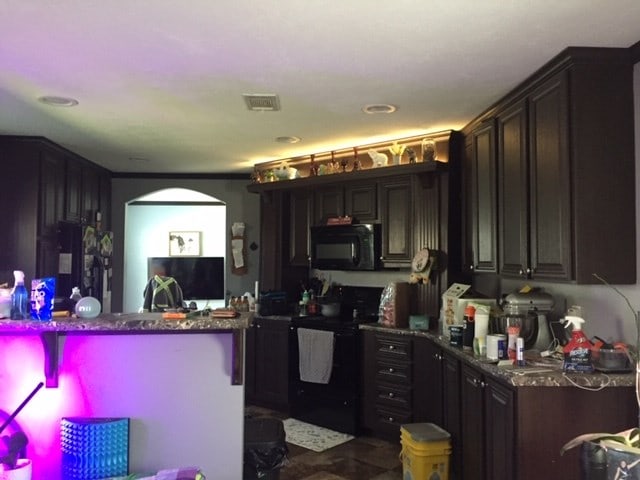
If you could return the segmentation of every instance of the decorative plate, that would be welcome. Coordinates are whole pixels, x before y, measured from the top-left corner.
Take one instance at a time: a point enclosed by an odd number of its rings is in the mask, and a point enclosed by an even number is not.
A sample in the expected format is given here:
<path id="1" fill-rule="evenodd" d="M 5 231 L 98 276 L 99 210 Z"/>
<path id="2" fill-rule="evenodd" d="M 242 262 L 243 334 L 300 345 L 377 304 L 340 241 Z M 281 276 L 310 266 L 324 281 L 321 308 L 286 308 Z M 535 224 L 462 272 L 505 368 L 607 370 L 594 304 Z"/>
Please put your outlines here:
<path id="1" fill-rule="evenodd" d="M 414 257 L 412 261 L 412 271 L 417 273 L 422 272 L 428 267 L 429 261 L 430 253 L 428 249 L 423 249 L 418 251 Z"/>

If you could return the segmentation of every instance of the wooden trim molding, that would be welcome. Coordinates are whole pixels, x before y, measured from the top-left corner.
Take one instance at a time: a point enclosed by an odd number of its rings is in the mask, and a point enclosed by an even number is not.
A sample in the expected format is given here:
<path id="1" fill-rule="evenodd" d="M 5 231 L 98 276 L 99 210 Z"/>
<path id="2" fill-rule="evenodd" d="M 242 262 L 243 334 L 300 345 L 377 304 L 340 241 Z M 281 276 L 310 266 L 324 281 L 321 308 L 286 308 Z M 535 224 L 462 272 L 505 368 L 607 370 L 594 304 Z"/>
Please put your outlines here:
<path id="1" fill-rule="evenodd" d="M 630 56 L 633 64 L 640 63 L 640 40 L 630 47 L 629 46 Z"/>

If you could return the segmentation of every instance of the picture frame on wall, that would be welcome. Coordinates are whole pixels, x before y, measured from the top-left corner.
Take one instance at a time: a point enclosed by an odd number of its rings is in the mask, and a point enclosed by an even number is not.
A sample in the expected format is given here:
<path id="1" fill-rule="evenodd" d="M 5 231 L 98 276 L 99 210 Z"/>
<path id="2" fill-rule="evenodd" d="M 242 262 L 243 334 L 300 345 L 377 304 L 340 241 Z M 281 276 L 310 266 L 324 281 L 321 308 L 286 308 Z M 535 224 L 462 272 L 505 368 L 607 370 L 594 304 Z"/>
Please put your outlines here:
<path id="1" fill-rule="evenodd" d="M 169 256 L 201 256 L 201 232 L 197 231 L 175 231 L 173 232 L 169 232 Z"/>

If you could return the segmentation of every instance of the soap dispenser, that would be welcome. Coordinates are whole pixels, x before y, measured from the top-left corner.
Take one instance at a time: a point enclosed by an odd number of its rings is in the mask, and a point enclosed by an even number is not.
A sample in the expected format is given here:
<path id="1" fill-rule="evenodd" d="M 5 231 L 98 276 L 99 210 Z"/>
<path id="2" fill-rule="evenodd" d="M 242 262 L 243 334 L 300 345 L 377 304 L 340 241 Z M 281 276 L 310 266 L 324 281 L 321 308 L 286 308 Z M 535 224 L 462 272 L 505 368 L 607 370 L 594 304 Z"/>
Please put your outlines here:
<path id="1" fill-rule="evenodd" d="M 13 272 L 15 281 L 11 297 L 11 319 L 16 320 L 26 320 L 30 319 L 30 304 L 28 292 L 24 284 L 24 272 L 17 270 Z"/>

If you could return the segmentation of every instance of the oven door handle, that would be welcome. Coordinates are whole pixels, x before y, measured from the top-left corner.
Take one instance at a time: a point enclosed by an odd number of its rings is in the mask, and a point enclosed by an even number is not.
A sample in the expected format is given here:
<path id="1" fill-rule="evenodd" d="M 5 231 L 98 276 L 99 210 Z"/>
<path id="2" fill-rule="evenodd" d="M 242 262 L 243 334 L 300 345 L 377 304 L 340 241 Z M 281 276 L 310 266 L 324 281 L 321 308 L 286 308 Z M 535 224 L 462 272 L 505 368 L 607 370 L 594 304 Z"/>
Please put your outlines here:
<path id="1" fill-rule="evenodd" d="M 334 336 L 337 337 L 343 338 L 344 337 L 354 337 L 354 334 L 352 333 L 334 333 Z"/>

